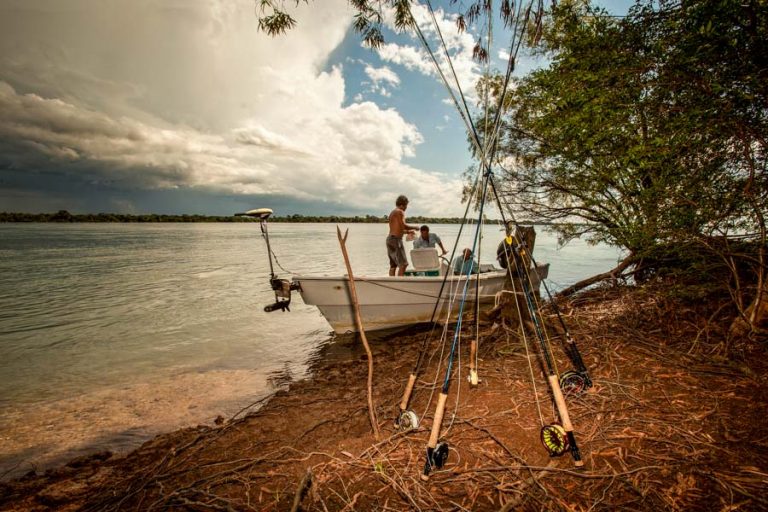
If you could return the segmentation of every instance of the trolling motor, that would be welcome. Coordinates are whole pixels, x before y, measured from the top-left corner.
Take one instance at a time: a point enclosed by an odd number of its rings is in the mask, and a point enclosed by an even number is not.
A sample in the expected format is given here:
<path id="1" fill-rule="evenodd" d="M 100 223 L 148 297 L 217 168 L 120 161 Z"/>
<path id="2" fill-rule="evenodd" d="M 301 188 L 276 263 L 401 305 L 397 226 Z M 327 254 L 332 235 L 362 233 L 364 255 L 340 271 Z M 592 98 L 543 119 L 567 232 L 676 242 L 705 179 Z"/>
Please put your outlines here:
<path id="1" fill-rule="evenodd" d="M 270 271 L 270 285 L 275 294 L 275 302 L 264 307 L 264 312 L 271 312 L 279 310 L 284 311 L 290 311 L 291 291 L 300 289 L 299 284 L 290 281 L 286 279 L 280 279 L 274 272 L 272 259 L 273 255 L 270 245 L 267 224 L 267 219 L 274 212 L 268 208 L 261 208 L 247 211 L 243 213 L 236 213 L 235 216 L 246 216 L 259 219 L 262 234 L 265 238 L 268 252 Z"/>

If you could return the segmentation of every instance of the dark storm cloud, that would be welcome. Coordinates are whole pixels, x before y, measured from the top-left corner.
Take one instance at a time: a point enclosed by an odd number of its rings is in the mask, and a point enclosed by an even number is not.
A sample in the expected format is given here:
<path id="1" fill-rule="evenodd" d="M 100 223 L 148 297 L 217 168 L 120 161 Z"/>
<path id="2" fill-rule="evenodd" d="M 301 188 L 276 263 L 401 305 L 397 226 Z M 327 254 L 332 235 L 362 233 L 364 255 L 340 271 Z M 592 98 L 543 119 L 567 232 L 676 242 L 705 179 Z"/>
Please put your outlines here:
<path id="1" fill-rule="evenodd" d="M 119 212 L 157 203 L 140 198 L 184 193 L 196 197 L 196 207 L 226 198 L 281 198 L 280 203 L 301 204 L 319 211 L 353 212 L 388 209 L 392 198 L 405 191 L 423 208 L 420 213 L 445 213 L 446 205 L 459 209 L 460 179 L 420 170 L 403 163 L 423 140 L 417 128 L 394 109 L 384 109 L 370 102 L 345 105 L 345 83 L 342 66 L 327 67 L 327 58 L 343 39 L 352 19 L 347 0 L 324 0 L 322 10 L 299 10 L 300 26 L 284 38 L 271 38 L 257 31 L 252 0 L 144 0 L 137 2 L 104 2 L 100 0 L 6 0 L 0 4 L 0 181 L 5 205 L 49 203 L 59 209 L 69 199 L 76 209 L 101 208 L 110 200 Z"/>

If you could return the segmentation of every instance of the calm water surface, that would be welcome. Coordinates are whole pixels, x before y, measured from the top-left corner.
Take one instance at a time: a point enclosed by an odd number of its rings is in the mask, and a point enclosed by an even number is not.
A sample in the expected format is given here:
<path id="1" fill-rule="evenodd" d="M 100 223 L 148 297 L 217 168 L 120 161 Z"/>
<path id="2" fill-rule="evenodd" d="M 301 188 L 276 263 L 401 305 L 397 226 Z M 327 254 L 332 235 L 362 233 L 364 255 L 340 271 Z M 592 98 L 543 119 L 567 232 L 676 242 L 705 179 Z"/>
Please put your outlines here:
<path id="1" fill-rule="evenodd" d="M 310 358 L 332 340 L 331 329 L 314 307 L 304 305 L 297 294 L 290 313 L 264 313 L 262 307 L 274 300 L 267 281 L 269 270 L 265 247 L 256 224 L 0 224 L 0 479 L 98 449 L 129 450 L 156 433 L 184 426 L 210 422 L 219 414 L 227 416 L 290 381 L 305 376 Z M 291 273 L 344 274 L 344 266 L 333 224 L 270 224 L 270 240 L 281 265 Z M 615 266 L 619 255 L 615 249 L 575 242 L 558 251 L 554 237 L 539 228 L 535 256 L 539 262 L 551 262 L 549 287 L 556 289 Z M 384 247 L 385 224 L 351 224 L 347 243 L 354 272 L 360 275 L 382 275 L 389 268 Z M 481 261 L 491 263 L 501 234 L 497 226 L 484 228 Z M 455 225 L 431 226 L 450 251 L 459 228 Z M 467 228 L 460 245 L 472 245 Z M 283 278 L 290 275 L 276 268 Z"/>

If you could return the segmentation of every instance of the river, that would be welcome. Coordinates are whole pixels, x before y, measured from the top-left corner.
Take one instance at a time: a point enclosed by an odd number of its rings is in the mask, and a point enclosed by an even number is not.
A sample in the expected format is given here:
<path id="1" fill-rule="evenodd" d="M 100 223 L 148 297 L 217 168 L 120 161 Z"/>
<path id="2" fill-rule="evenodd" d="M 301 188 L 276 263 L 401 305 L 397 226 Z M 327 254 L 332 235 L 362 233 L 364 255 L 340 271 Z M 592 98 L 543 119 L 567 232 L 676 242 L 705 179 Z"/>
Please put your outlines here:
<path id="1" fill-rule="evenodd" d="M 262 307 L 274 300 L 268 284 L 269 266 L 258 224 L 168 224 L 0 224 L 0 479 L 43 468 L 71 457 L 98 450 L 127 451 L 160 432 L 213 421 L 217 415 L 229 416 L 241 408 L 304 376 L 312 359 L 334 339 L 330 327 L 314 307 L 304 305 L 297 294 L 290 312 L 265 313 Z M 333 224 L 270 224 L 270 240 L 281 267 L 275 269 L 283 278 L 293 273 L 342 274 L 345 269 Z M 559 250 L 554 236 L 538 228 L 535 259 L 551 263 L 549 287 L 556 290 L 616 265 L 618 250 L 576 241 Z M 384 246 L 386 224 L 349 224 L 348 250 L 355 275 L 382 275 L 389 267 Z M 480 261 L 491 263 L 501 234 L 498 226 L 488 224 L 483 231 Z M 440 235 L 449 251 L 458 231 L 458 225 L 433 225 L 431 231 Z M 471 229 L 465 229 L 460 246 L 470 245 Z"/>

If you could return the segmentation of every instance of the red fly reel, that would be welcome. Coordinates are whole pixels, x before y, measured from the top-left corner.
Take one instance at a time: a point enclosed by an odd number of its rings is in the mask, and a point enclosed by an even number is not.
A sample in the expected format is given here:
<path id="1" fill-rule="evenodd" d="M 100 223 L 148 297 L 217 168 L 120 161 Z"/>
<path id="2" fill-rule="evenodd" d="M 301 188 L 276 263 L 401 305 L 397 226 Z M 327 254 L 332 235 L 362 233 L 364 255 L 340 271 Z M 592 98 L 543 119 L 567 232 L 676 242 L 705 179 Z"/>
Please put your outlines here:
<path id="1" fill-rule="evenodd" d="M 578 395 L 585 391 L 588 387 L 587 380 L 582 373 L 572 370 L 568 370 L 561 375 L 559 379 L 560 387 L 564 394 L 571 394 Z"/>

